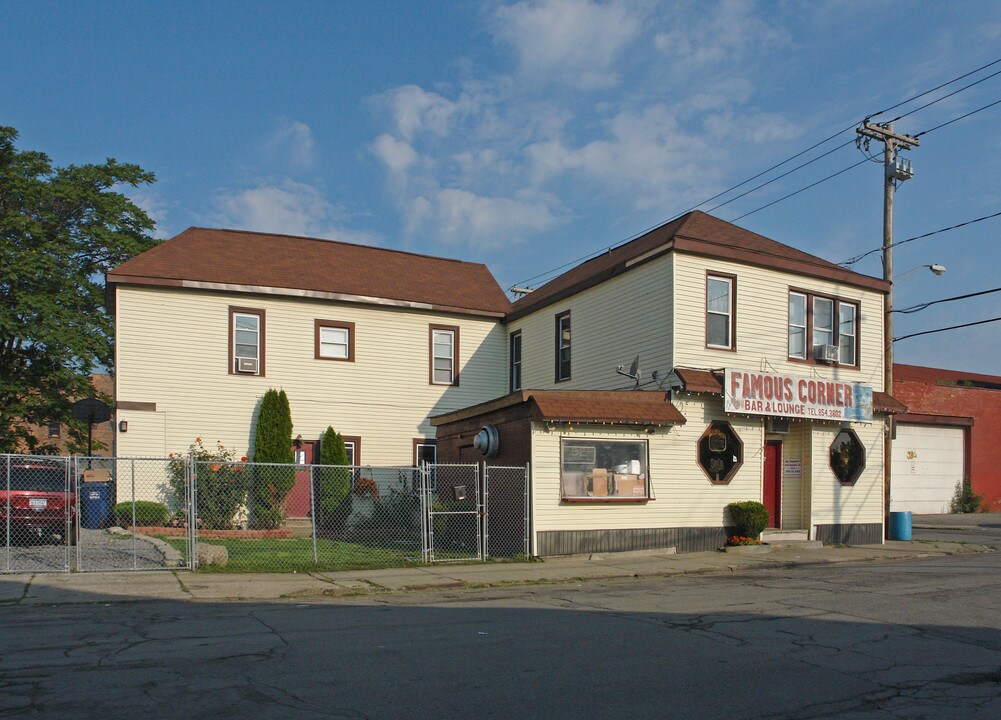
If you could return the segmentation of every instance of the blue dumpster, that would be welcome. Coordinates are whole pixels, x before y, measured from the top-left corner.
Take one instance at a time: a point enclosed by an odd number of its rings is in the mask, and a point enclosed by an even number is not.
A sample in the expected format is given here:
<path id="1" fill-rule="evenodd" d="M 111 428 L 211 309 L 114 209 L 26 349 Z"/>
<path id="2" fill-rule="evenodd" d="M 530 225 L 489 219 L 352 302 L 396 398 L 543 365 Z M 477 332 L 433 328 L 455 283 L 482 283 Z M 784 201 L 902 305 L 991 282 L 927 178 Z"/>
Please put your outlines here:
<path id="1" fill-rule="evenodd" d="M 111 526 L 115 494 L 114 481 L 100 481 L 96 482 L 84 482 L 80 484 L 81 521 L 82 527 L 90 529 L 99 529 Z"/>
<path id="2" fill-rule="evenodd" d="M 890 540 L 912 540 L 912 512 L 908 511 L 890 512 Z"/>

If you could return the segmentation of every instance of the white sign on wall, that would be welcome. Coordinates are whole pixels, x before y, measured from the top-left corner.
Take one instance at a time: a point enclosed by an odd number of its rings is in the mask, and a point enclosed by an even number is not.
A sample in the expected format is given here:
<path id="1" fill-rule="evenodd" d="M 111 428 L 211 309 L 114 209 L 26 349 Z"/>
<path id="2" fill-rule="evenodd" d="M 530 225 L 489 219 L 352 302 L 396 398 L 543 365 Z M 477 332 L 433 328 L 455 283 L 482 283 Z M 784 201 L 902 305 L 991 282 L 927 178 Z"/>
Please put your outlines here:
<path id="1" fill-rule="evenodd" d="M 729 369 L 725 370 L 724 389 L 725 412 L 753 415 L 788 417 L 822 420 L 872 422 L 872 385 L 739 370 Z"/>
<path id="2" fill-rule="evenodd" d="M 787 478 L 794 479 L 802 478 L 802 458 L 784 458 L 783 463 L 783 476 Z"/>

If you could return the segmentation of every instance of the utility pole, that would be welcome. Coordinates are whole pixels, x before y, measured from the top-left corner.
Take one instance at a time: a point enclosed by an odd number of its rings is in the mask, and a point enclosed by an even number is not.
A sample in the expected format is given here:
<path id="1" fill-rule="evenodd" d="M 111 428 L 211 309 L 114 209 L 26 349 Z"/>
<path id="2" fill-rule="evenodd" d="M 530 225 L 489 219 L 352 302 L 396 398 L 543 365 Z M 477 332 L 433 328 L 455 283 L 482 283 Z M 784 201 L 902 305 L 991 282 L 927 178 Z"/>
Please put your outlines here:
<path id="1" fill-rule="evenodd" d="M 884 304 L 884 392 L 893 395 L 893 327 L 892 323 L 893 289 L 892 251 L 893 239 L 893 198 L 897 183 L 910 179 L 913 175 L 910 162 L 898 156 L 899 150 L 909 150 L 920 145 L 916 138 L 895 133 L 891 124 L 874 124 L 866 120 L 857 130 L 860 142 L 868 143 L 871 138 L 884 143 L 884 200 L 883 223 L 883 277 L 889 284 Z M 893 418 L 889 416 L 884 446 L 884 535 L 889 531 L 891 480 L 892 440 L 894 432 Z"/>

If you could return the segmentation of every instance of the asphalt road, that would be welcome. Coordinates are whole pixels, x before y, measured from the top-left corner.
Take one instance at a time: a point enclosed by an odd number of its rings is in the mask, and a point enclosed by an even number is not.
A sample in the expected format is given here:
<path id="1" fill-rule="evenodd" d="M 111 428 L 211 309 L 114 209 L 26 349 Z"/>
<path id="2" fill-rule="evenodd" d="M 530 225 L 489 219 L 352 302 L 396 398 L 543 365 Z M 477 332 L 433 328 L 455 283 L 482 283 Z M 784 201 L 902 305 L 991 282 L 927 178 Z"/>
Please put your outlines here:
<path id="1" fill-rule="evenodd" d="M 91 602 L 86 595 L 61 606 L 0 605 L 0 717 L 141 718 L 179 717 L 356 718 L 766 718 L 1001 718 L 1001 552 L 891 563 L 815 566 L 729 575 L 350 598 L 302 603 Z M 983 533 L 1001 540 L 1001 529 Z"/>

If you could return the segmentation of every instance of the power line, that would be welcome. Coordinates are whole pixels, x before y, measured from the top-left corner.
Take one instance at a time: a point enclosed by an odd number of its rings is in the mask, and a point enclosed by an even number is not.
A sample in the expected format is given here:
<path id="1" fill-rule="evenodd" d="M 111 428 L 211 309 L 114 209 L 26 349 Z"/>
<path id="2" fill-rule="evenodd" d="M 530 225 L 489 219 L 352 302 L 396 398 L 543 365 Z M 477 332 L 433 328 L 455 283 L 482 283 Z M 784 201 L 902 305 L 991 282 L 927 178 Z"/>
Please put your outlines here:
<path id="1" fill-rule="evenodd" d="M 994 293 L 1001 292 L 1001 287 L 993 289 L 956 296 L 920 304 L 901 309 L 894 309 L 890 312 L 897 313 L 908 314 L 918 312 L 934 305 L 942 303 L 971 298 Z"/>
<path id="2" fill-rule="evenodd" d="M 938 234 L 957 229 L 973 224 L 1001 216 L 1001 212 L 997 212 L 992 214 L 980 217 L 951 226 L 932 231 L 893 243 L 890 247 L 894 247 Z M 854 265 L 866 257 L 881 252 L 884 248 L 880 247 L 849 259 L 837 264 L 845 266 Z"/>
<path id="3" fill-rule="evenodd" d="M 537 279 L 547 277 L 564 269 L 594 258 L 619 246 L 629 242 L 688 213 L 749 183 L 827 143 L 858 125 L 853 123 L 818 142 L 798 152 L 762 171 L 706 199 L 684 211 L 615 243 L 601 248 L 556 267 L 516 283 L 518 285 L 526 285 Z M 945 82 L 935 87 L 917 94 L 866 117 L 866 120 L 883 114 L 921 98 L 997 64 L 1001 63 L 1001 57 L 995 60 Z M 726 202 L 710 208 L 710 212 L 766 186 L 822 158 L 847 145 L 846 143 L 801 165 Z M 732 222 L 748 216 L 828 180 L 857 166 L 858 163 L 806 187 L 736 218 Z M 899 117 L 905 117 L 940 101 L 952 96 L 1001 73 L 999 71 Z"/>
<path id="4" fill-rule="evenodd" d="M 921 106 L 898 116 L 892 120 L 886 122 L 891 123 L 914 114 L 920 111 L 945 100 L 996 76 L 1001 75 L 1001 69 L 978 80 Z"/>
<path id="5" fill-rule="evenodd" d="M 957 325 L 941 328 L 915 333 L 910 334 L 895 338 L 893 341 L 896 342 L 906 339 L 919 336 L 938 333 L 947 331 L 1001 321 L 1001 317 L 996 317 L 991 319 Z"/>
<path id="6" fill-rule="evenodd" d="M 989 104 L 967 113 L 941 124 L 922 132 L 918 133 L 914 136 L 916 138 L 934 131 L 975 114 L 996 105 L 1001 104 L 1001 100 L 997 100 Z"/>
<path id="7" fill-rule="evenodd" d="M 806 186 L 744 214 L 730 220 L 730 222 L 735 222 L 743 218 L 756 213 L 760 211 L 794 196 L 840 175 L 869 161 L 870 160 L 866 157 L 861 160 L 847 167 L 811 184 Z"/>

